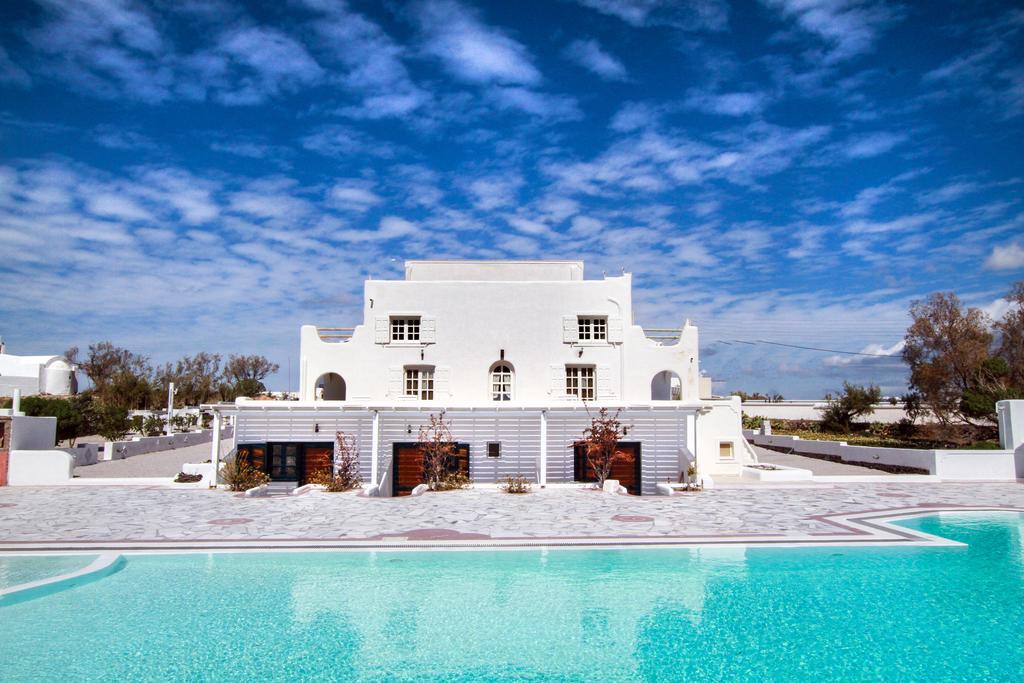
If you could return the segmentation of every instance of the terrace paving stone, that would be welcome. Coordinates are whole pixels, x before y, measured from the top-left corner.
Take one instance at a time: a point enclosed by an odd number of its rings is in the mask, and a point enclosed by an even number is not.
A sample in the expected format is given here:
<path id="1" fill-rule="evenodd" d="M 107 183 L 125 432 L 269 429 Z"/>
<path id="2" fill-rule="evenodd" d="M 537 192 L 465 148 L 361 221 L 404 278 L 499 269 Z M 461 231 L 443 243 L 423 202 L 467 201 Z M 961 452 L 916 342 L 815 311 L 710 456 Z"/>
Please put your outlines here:
<path id="1" fill-rule="evenodd" d="M 163 541 L 304 540 L 368 539 L 444 530 L 496 539 L 649 538 L 748 535 L 802 536 L 835 532 L 836 527 L 818 516 L 918 506 L 982 506 L 1024 508 L 1024 486 L 1018 483 L 858 482 L 811 488 L 757 487 L 718 489 L 672 497 L 638 497 L 603 494 L 570 487 L 549 488 L 517 497 L 489 488 L 427 494 L 417 498 L 375 499 L 348 493 L 334 494 L 316 491 L 299 497 L 239 498 L 225 491 L 120 486 L 0 487 L 0 543 L 83 541 L 99 543 Z M 213 524 L 210 520 L 247 520 L 236 524 Z"/>

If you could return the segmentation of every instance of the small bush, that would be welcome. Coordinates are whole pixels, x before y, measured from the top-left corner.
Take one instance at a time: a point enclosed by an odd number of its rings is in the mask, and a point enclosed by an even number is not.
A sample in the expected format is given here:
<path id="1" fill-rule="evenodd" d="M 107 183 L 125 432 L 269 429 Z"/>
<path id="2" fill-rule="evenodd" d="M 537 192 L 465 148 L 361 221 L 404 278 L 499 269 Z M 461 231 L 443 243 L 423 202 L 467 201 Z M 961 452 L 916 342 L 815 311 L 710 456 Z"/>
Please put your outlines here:
<path id="1" fill-rule="evenodd" d="M 202 480 L 202 475 L 198 474 L 191 474 L 183 472 L 179 472 L 174 481 L 176 483 L 194 483 L 198 482 Z"/>
<path id="2" fill-rule="evenodd" d="M 513 476 L 509 475 L 501 486 L 501 489 L 507 493 L 514 494 L 525 494 L 531 492 L 532 485 L 524 476 Z"/>
<path id="3" fill-rule="evenodd" d="M 307 479 L 307 483 L 312 484 L 321 485 L 329 492 L 345 492 L 360 487 L 361 481 L 357 476 L 354 480 L 351 478 L 342 476 L 340 473 L 334 474 L 328 469 L 322 469 L 310 475 Z"/>
<path id="4" fill-rule="evenodd" d="M 244 491 L 270 482 L 269 476 L 253 467 L 243 458 L 237 456 L 225 464 L 221 472 L 221 476 L 231 491 Z"/>
<path id="5" fill-rule="evenodd" d="M 466 473 L 459 471 L 449 472 L 443 475 L 430 486 L 431 490 L 438 491 L 458 490 L 468 488 L 470 484 L 469 476 Z"/>

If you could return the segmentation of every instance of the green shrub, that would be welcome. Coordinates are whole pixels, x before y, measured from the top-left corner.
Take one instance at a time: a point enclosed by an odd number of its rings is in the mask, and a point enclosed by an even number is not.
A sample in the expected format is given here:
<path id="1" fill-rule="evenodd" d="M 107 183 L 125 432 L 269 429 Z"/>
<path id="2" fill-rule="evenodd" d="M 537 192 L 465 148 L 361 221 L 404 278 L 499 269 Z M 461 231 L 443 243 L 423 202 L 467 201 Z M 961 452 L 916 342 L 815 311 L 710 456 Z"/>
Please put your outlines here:
<path id="1" fill-rule="evenodd" d="M 166 422 L 163 418 L 155 414 L 153 414 L 146 417 L 143 424 L 142 433 L 146 436 L 159 436 L 164 434 Z"/>
<path id="2" fill-rule="evenodd" d="M 108 441 L 118 441 L 124 439 L 129 432 L 131 427 L 128 415 L 128 409 L 120 406 L 102 404 L 93 408 L 91 420 L 96 434 L 101 436 Z"/>
<path id="3" fill-rule="evenodd" d="M 881 397 L 880 388 L 876 385 L 861 386 L 844 382 L 842 394 L 837 397 L 828 397 L 827 405 L 822 411 L 821 425 L 824 430 L 842 433 L 849 433 L 856 418 L 872 414 L 874 410 L 873 405 L 878 403 Z"/>

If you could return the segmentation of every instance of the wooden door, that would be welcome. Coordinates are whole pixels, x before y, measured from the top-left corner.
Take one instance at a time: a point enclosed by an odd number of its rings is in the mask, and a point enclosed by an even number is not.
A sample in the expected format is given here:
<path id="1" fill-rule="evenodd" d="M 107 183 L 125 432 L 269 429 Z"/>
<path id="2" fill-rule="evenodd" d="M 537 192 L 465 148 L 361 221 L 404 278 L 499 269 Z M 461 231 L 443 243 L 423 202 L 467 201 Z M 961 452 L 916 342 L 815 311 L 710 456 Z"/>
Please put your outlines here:
<path id="1" fill-rule="evenodd" d="M 318 472 L 325 471 L 329 471 L 333 473 L 334 444 L 321 444 L 311 443 L 304 446 L 303 461 L 303 474 L 302 483 L 307 483 L 309 477 Z"/>
<path id="2" fill-rule="evenodd" d="M 633 459 L 617 458 L 613 464 L 609 478 L 617 480 L 631 495 L 641 495 L 641 444 L 637 442 L 619 442 L 617 452 L 631 454 Z M 579 482 L 597 482 L 597 477 L 585 455 L 583 444 L 578 443 L 574 445 L 574 479 Z"/>
<path id="3" fill-rule="evenodd" d="M 392 496 L 408 496 L 415 487 L 425 481 L 425 466 L 422 446 L 418 443 L 395 443 L 393 450 Z M 469 477 L 470 471 L 469 444 L 459 443 L 451 467 L 453 471 L 461 471 Z"/>

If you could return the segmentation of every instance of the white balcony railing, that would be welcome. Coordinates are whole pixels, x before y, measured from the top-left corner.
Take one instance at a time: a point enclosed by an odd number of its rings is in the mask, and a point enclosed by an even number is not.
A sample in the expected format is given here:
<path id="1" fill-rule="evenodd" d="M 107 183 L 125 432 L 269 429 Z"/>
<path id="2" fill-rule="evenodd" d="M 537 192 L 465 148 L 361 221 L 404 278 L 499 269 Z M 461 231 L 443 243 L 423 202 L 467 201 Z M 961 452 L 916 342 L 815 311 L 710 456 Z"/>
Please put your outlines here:
<path id="1" fill-rule="evenodd" d="M 348 341 L 352 337 L 355 328 L 329 327 L 317 327 L 317 332 L 320 339 L 325 342 L 334 343 L 340 343 Z"/>

